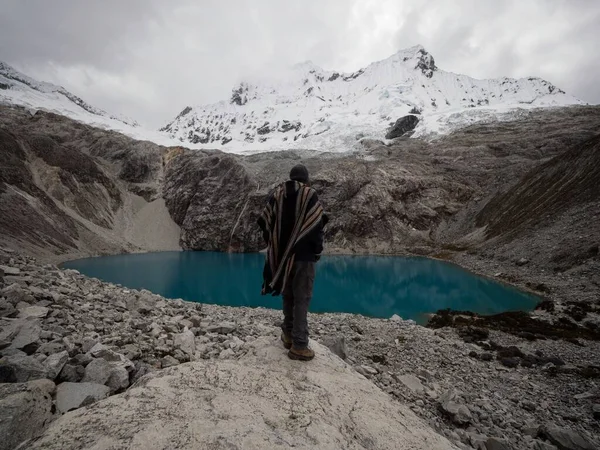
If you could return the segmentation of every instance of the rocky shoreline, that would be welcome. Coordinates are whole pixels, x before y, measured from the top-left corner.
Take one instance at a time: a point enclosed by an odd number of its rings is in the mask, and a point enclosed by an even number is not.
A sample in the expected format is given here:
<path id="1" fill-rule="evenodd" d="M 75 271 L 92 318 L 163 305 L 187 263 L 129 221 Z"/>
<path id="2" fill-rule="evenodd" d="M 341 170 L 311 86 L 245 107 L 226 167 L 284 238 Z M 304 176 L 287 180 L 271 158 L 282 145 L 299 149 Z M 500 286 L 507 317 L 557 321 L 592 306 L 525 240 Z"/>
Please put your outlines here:
<path id="1" fill-rule="evenodd" d="M 267 309 L 234 308 L 164 299 L 148 292 L 132 290 L 85 277 L 74 271 L 38 264 L 34 259 L 1 249 L 1 290 L 0 375 L 3 383 L 0 410 L 6 412 L 0 422 L 3 435 L 14 437 L 1 448 L 8 448 L 25 439 L 32 438 L 62 413 L 88 405 L 109 396 L 126 390 L 146 374 L 191 361 L 240 359 L 246 355 L 251 343 L 262 337 L 277 338 L 281 312 Z M 600 366 L 600 341 L 580 340 L 579 344 L 554 339 L 530 340 L 494 330 L 444 328 L 433 330 L 396 317 L 386 320 L 346 314 L 310 314 L 312 338 L 324 344 L 382 390 L 407 405 L 436 430 L 462 449 L 597 449 L 600 390 L 598 374 L 593 369 Z"/>

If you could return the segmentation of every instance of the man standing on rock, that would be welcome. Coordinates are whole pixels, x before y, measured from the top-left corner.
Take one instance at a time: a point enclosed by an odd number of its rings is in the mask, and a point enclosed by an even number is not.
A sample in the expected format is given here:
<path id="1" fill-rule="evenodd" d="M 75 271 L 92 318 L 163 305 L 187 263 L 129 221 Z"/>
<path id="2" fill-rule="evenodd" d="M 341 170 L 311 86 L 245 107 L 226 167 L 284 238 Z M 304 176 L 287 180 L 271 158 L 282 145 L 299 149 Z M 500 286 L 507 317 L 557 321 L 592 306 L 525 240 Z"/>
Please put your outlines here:
<path id="1" fill-rule="evenodd" d="M 258 222 L 263 232 L 263 236 L 268 246 L 266 263 L 264 268 L 262 294 L 283 295 L 283 307 L 284 319 L 281 338 L 291 359 L 307 361 L 314 359 L 314 351 L 308 347 L 308 330 L 307 313 L 312 294 L 315 275 L 315 266 L 323 250 L 323 228 L 327 219 L 314 189 L 308 186 L 309 176 L 307 168 L 300 164 L 293 167 L 290 173 L 290 179 L 278 186 L 270 197 Z"/>

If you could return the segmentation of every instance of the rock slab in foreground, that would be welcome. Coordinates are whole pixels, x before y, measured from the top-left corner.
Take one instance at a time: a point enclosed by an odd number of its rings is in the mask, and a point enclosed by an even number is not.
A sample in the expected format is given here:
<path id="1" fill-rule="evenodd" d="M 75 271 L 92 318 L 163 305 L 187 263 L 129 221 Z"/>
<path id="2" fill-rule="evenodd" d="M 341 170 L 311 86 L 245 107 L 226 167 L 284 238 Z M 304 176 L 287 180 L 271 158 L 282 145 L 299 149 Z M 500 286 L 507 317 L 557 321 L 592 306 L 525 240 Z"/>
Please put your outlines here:
<path id="1" fill-rule="evenodd" d="M 9 383 L 0 385 L 0 450 L 14 449 L 20 443 L 36 436 L 54 417 L 52 410 L 52 396 L 55 390 L 55 384 L 49 380 L 36 380 L 26 383 Z"/>
<path id="2" fill-rule="evenodd" d="M 278 339 L 260 338 L 251 344 L 250 352 L 239 361 L 221 360 L 188 363 L 147 375 L 125 393 L 105 399 L 86 408 L 68 413 L 53 423 L 32 448 L 47 449 L 96 448 L 159 449 L 168 448 L 193 449 L 226 448 L 262 449 L 266 448 L 327 449 L 406 449 L 449 450 L 457 448 L 414 415 L 408 407 L 396 402 L 333 355 L 321 345 L 312 343 L 318 358 L 308 364 L 289 360 Z"/>
<path id="3" fill-rule="evenodd" d="M 58 386 L 56 397 L 56 405 L 59 412 L 63 413 L 88 405 L 105 398 L 109 395 L 110 388 L 101 384 L 85 382 L 79 383 L 65 382 Z"/>

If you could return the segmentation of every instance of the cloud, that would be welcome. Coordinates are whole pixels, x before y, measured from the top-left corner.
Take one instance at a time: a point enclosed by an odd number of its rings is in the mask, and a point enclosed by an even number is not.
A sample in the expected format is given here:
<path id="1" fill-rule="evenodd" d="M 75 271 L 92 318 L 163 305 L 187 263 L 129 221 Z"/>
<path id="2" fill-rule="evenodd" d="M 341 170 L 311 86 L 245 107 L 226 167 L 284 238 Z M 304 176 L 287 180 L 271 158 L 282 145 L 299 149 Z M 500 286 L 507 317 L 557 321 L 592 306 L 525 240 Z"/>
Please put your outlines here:
<path id="1" fill-rule="evenodd" d="M 62 85 L 93 104 L 112 112 L 126 114 L 155 127 L 162 125 L 186 106 L 213 102 L 228 98 L 233 85 L 245 77 L 282 69 L 307 59 L 327 69 L 353 71 L 411 45 L 422 44 L 433 54 L 440 68 L 481 78 L 504 76 L 541 76 L 588 102 L 600 103 L 600 86 L 594 81 L 600 73 L 600 62 L 594 57 L 600 36 L 600 2 L 581 0 L 506 0 L 501 2 L 474 0 L 415 1 L 385 0 L 346 0 L 289 2 L 262 0 L 232 2 L 181 0 L 166 2 L 159 0 L 97 1 L 43 0 L 0 0 L 0 58 L 33 77 Z"/>

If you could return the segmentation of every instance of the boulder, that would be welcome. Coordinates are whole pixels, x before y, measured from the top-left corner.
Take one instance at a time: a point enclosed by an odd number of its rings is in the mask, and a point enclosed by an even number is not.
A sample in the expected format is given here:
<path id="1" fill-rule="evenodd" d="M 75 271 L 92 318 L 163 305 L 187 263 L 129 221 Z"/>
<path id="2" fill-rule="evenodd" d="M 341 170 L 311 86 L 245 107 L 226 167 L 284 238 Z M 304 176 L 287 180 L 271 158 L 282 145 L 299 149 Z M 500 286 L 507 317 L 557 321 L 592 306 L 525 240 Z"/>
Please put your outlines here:
<path id="1" fill-rule="evenodd" d="M 54 418 L 52 396 L 56 388 L 54 383 L 49 380 L 35 380 L 27 383 L 5 384 L 0 384 L 0 437 L 0 450 L 11 450 L 16 448 L 25 441 L 37 437 Z M 28 448 L 28 444 L 23 444 L 23 448 Z"/>
<path id="2" fill-rule="evenodd" d="M 174 336 L 174 345 L 180 349 L 185 353 L 191 357 L 195 354 L 195 337 L 192 331 L 191 331 L 186 327 L 183 332 Z"/>
<path id="3" fill-rule="evenodd" d="M 166 368 L 174 366 L 181 364 L 178 360 L 173 357 L 169 355 L 167 355 L 161 359 L 161 366 L 162 368 Z"/>
<path id="4" fill-rule="evenodd" d="M 592 407 L 592 411 L 594 419 L 599 420 L 600 420 L 600 404 L 593 404 Z"/>
<path id="5" fill-rule="evenodd" d="M 49 356 L 43 363 L 46 369 L 48 378 L 54 380 L 58 377 L 69 358 L 69 355 L 67 351 L 61 351 L 63 352 L 53 354 Z"/>
<path id="6" fill-rule="evenodd" d="M 398 380 L 413 392 L 416 394 L 422 394 L 424 391 L 424 387 L 421 382 L 415 375 L 406 374 L 399 377 L 398 376 Z"/>
<path id="7" fill-rule="evenodd" d="M 29 303 L 33 303 L 35 301 L 34 297 L 28 294 L 19 284 L 15 283 L 7 287 L 2 290 L 2 294 L 9 302 L 15 306 L 21 302 Z"/>
<path id="8" fill-rule="evenodd" d="M 26 318 L 30 317 L 37 318 L 45 318 L 49 312 L 49 308 L 41 306 L 30 306 L 23 309 L 21 309 L 18 315 L 19 318 Z"/>
<path id="9" fill-rule="evenodd" d="M 108 362 L 117 363 L 121 366 L 127 370 L 127 372 L 132 372 L 135 368 L 134 363 L 122 354 L 114 351 L 110 349 L 102 344 L 97 344 L 90 350 L 89 354 L 94 357 L 103 359 Z"/>
<path id="10" fill-rule="evenodd" d="M 101 384 L 86 382 L 78 383 L 66 382 L 58 386 L 56 394 L 56 405 L 59 412 L 63 414 L 69 411 L 88 405 L 105 398 L 110 394 L 110 387 Z"/>
<path id="11" fill-rule="evenodd" d="M 420 419 L 406 406 L 392 399 L 373 384 L 359 375 L 318 343 L 312 343 L 317 358 L 309 364 L 289 360 L 278 338 L 260 338 L 250 344 L 249 352 L 239 360 L 211 360 L 189 363 L 148 374 L 126 392 L 100 401 L 93 408 L 76 410 L 57 419 L 31 449 L 79 448 L 84 443 L 87 448 L 128 448 L 132 450 L 171 448 L 189 449 L 218 448 L 347 448 L 452 450 L 457 448 Z"/>
<path id="12" fill-rule="evenodd" d="M 494 437 L 489 437 L 485 443 L 485 449 L 488 450 L 510 450 L 511 448 L 507 442 L 505 440 Z"/>
<path id="13" fill-rule="evenodd" d="M 338 336 L 329 336 L 324 338 L 320 342 L 327 347 L 331 351 L 342 359 L 345 360 L 347 357 L 347 348 L 344 336 L 336 337 Z"/>
<path id="14" fill-rule="evenodd" d="M 70 364 L 65 364 L 59 375 L 59 382 L 79 382 L 83 377 L 85 373 L 85 369 L 83 366 Z"/>
<path id="15" fill-rule="evenodd" d="M 40 363 L 35 357 L 23 354 L 16 354 L 14 355 L 6 356 L 0 359 L 0 382 L 16 382 L 21 383 L 36 379 L 47 378 L 47 370 L 44 364 Z"/>
<path id="16" fill-rule="evenodd" d="M 112 362 L 101 358 L 97 358 L 90 362 L 85 369 L 85 374 L 82 381 L 95 383 L 105 385 L 109 387 L 112 394 L 113 393 L 125 389 L 129 386 L 129 371 L 119 362 Z"/>
<path id="17" fill-rule="evenodd" d="M 0 298 L 0 317 L 15 317 L 18 313 L 18 312 L 12 303 L 11 303 L 7 300 L 3 298 Z"/>
<path id="18" fill-rule="evenodd" d="M 221 334 L 227 334 L 231 333 L 236 330 L 237 327 L 235 323 L 229 322 L 221 322 L 223 323 L 215 324 L 208 326 L 207 331 L 209 332 Z"/>
<path id="19" fill-rule="evenodd" d="M 7 276 L 16 276 L 20 275 L 20 269 L 15 267 L 11 267 L 3 265 L 0 265 L 0 270 L 2 270 L 3 274 Z"/>
<path id="20" fill-rule="evenodd" d="M 540 436 L 548 440 L 560 450 L 593 450 L 598 448 L 585 437 L 576 431 L 571 429 L 563 428 L 557 426 L 552 423 L 541 428 L 540 432 Z"/>
<path id="21" fill-rule="evenodd" d="M 472 416 L 470 411 L 467 406 L 457 403 L 458 396 L 455 390 L 448 390 L 440 398 L 439 405 L 439 409 L 453 421 L 456 425 L 465 425 L 471 422 Z"/>
<path id="22" fill-rule="evenodd" d="M 391 128 L 389 128 L 387 133 L 385 137 L 387 139 L 393 139 L 402 136 L 408 132 L 414 130 L 418 123 L 420 119 L 415 115 L 408 115 L 398 119 Z"/>
<path id="23" fill-rule="evenodd" d="M 11 343 L 11 348 L 23 350 L 27 353 L 33 353 L 39 346 L 39 340 L 42 331 L 38 321 L 31 318 L 15 320 L 11 325 L 4 330 L 0 332 L 0 339 L 5 339 L 7 336 Z"/>

